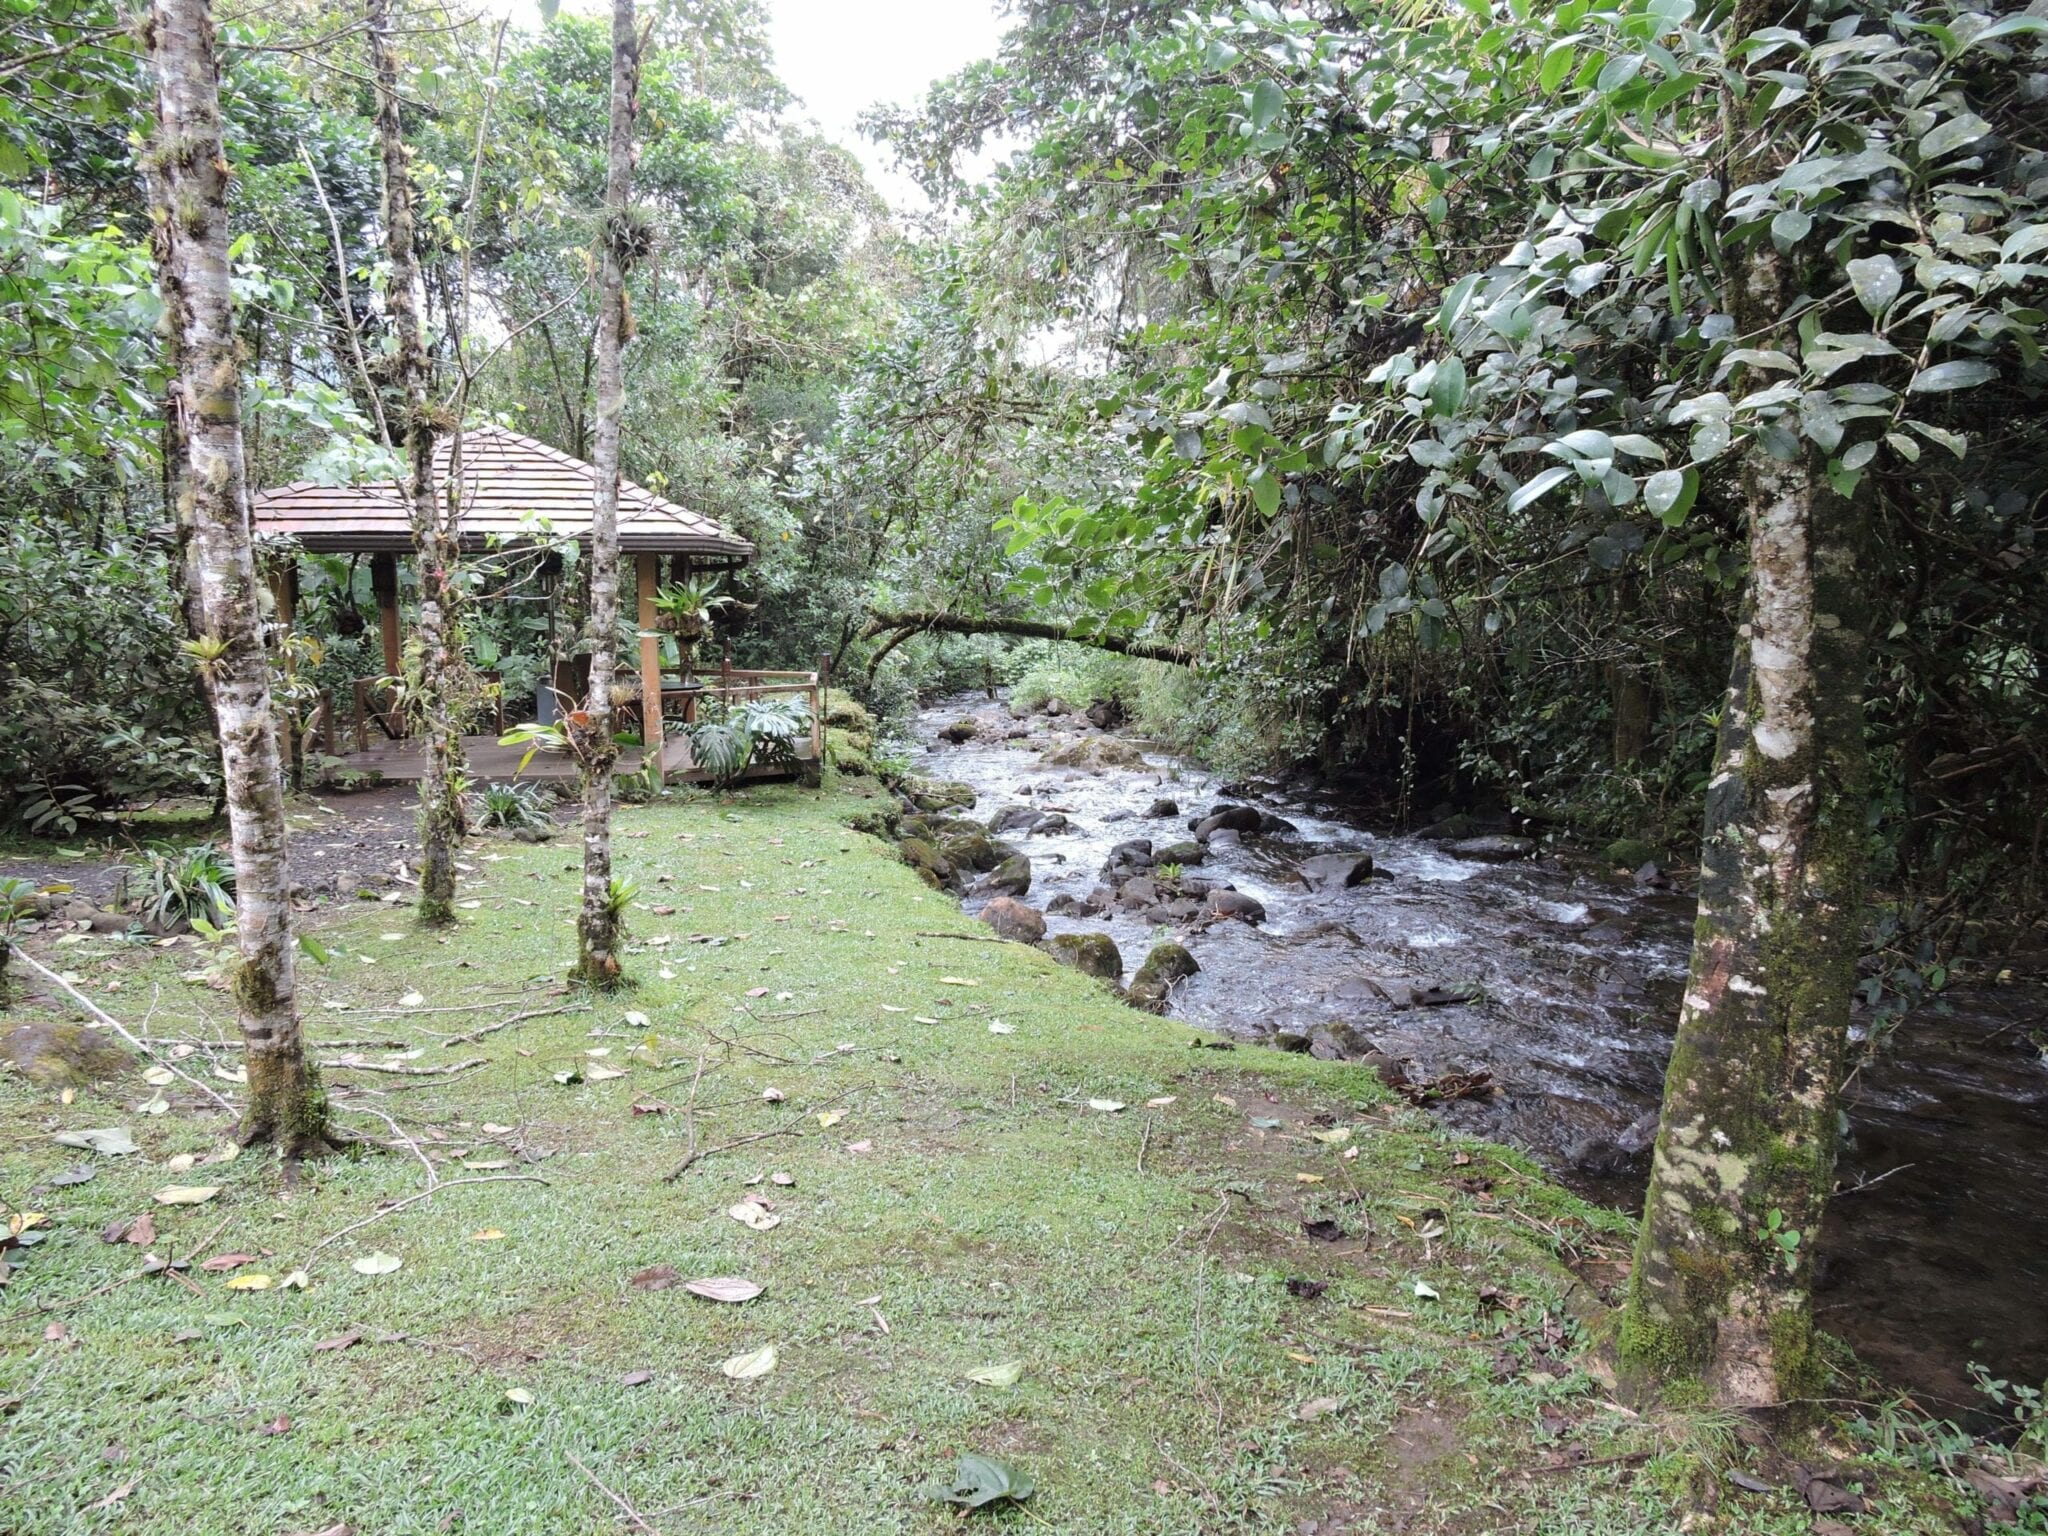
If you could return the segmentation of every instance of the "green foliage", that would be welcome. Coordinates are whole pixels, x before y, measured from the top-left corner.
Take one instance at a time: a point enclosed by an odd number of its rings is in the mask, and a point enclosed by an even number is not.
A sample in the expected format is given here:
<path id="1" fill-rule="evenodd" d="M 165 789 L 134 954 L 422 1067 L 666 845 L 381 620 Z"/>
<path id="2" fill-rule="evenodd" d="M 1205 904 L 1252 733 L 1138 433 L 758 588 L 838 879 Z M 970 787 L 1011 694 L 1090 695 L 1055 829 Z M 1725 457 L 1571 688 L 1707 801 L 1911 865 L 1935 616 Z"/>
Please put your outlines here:
<path id="1" fill-rule="evenodd" d="M 234 914 L 235 871 L 216 846 L 210 843 L 183 847 L 160 843 L 148 849 L 135 901 L 146 924 L 169 931 L 183 926 L 225 928 Z"/>
<path id="2" fill-rule="evenodd" d="M 694 765 L 710 776 L 714 789 L 729 790 L 754 766 L 793 766 L 799 742 L 809 736 L 812 720 L 807 702 L 799 696 L 749 701 L 720 714 L 708 716 L 682 727 L 689 741 Z"/>
<path id="3" fill-rule="evenodd" d="M 486 785 L 474 796 L 476 824 L 483 828 L 503 828 L 508 830 L 543 829 L 553 826 L 551 796 L 537 786 L 508 783 Z"/>

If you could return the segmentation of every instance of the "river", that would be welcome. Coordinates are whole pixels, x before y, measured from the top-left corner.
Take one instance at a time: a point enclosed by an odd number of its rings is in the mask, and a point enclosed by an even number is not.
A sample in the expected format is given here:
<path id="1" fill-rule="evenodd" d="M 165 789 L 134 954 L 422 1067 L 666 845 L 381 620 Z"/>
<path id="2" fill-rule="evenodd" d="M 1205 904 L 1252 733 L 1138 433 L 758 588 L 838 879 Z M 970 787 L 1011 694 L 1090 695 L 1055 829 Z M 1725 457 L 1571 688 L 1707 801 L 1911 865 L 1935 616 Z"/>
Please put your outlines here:
<path id="1" fill-rule="evenodd" d="M 1694 903 L 1686 890 L 1649 888 L 1587 860 L 1545 856 L 1497 864 L 1452 856 L 1446 844 L 1373 827 L 1308 791 L 1221 785 L 1192 765 L 1146 749 L 1141 767 L 1056 768 L 1041 760 L 1045 749 L 1100 734 L 1077 717 L 1012 719 L 1004 706 L 978 695 L 938 702 L 915 718 L 916 772 L 972 785 L 984 820 L 1015 804 L 1064 814 L 1065 827 L 1003 836 L 1032 859 L 1031 906 L 1090 896 L 1113 847 L 1127 840 L 1186 841 L 1191 817 L 1227 800 L 1283 817 L 1293 830 L 1216 840 L 1196 875 L 1225 881 L 1265 905 L 1263 925 L 1226 921 L 1178 932 L 1203 969 L 1174 992 L 1172 1014 L 1238 1038 L 1352 1057 L 1374 1050 L 1405 1063 L 1412 1078 L 1491 1072 L 1496 1092 L 1441 1105 L 1437 1113 L 1460 1130 L 1525 1149 L 1581 1194 L 1623 1210 L 1639 1207 L 1648 1163 L 1627 1132 L 1657 1106 L 1686 966 Z M 2039 1291 L 2048 1263 L 2048 988 L 2018 985 L 1957 992 L 1909 1020 L 1892 1048 L 1852 1079 L 1845 1097 L 1851 1136 L 1819 1250 L 1816 1304 L 1823 1326 L 1848 1341 L 1883 1378 L 1938 1413 L 1981 1421 L 1968 1363 L 2026 1384 L 2048 1380 L 2048 1312 Z M 1050 931 L 1109 932 L 1131 972 L 1166 930 L 1134 912 L 1047 917 Z M 1332 851 L 1370 854 L 1377 874 L 1351 889 L 1311 891 L 1294 874 L 1303 859 Z M 982 733 L 959 745 L 939 740 L 941 727 L 972 714 Z M 1178 802 L 1178 817 L 1146 815 L 1161 797 Z"/>

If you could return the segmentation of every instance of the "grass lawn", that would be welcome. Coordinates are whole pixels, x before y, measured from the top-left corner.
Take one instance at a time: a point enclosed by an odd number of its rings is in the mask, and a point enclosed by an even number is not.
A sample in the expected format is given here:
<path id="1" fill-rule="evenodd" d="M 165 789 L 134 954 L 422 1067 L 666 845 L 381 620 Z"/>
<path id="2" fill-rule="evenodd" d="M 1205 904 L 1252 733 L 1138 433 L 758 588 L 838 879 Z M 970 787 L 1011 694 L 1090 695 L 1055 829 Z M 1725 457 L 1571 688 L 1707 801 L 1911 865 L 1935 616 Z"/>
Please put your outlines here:
<path id="1" fill-rule="evenodd" d="M 1623 1250 L 1625 1225 L 1555 1190 L 1512 1153 L 1447 1137 L 1358 1068 L 1251 1049 L 1215 1051 L 1030 948 L 925 935 L 978 931 L 879 842 L 844 828 L 855 799 L 788 788 L 620 812 L 618 864 L 640 887 L 627 993 L 595 1000 L 563 992 L 579 844 L 473 843 L 459 931 L 422 933 L 399 907 L 340 903 L 315 920 L 331 961 L 301 971 L 305 1021 L 322 1047 L 417 1070 L 481 1059 L 453 1077 L 329 1069 L 342 1122 L 392 1147 L 312 1165 L 295 1191 L 266 1154 L 174 1170 L 171 1159 L 215 1152 L 226 1119 L 174 1082 L 167 1113 L 137 1113 L 158 1092 L 134 1074 L 72 1102 L 0 1076 L 0 1200 L 48 1219 L 0 1297 L 0 1531 L 23 1532 L 291 1533 L 852 1533 L 949 1531 L 957 1517 L 918 1492 L 974 1451 L 1034 1475 L 1037 1496 L 974 1522 L 1065 1533 L 1674 1531 L 1677 1498 L 1718 1435 L 1701 1415 L 1631 1415 L 1587 1369 L 1599 1305 L 1561 1259 Z M 98 937 L 35 952 L 154 1039 L 231 1040 L 231 1004 L 197 975 L 209 953 Z M 1795 1495 L 1740 1496 L 1725 1488 L 1718 1530 L 1810 1532 Z M 1924 1483 L 1890 1476 L 1868 1532 L 1940 1530 Z M 633 1283 L 651 1267 L 760 1285 L 744 1305 Z M 115 1158 L 54 1144 L 51 1133 L 125 1125 L 142 1151 Z M 145 1251 L 197 1258 L 183 1280 L 139 1275 Z M 149 1212 L 155 1244 L 103 1241 L 102 1229 Z M 736 1381 L 720 1365 L 772 1344 L 775 1369 Z M 781 1220 L 757 1232 L 728 1211 L 752 1193 Z M 166 1186 L 218 1187 L 203 1204 L 154 1205 Z M 178 1063 L 198 1076 L 237 1058 L 201 1050 Z M 1014 1386 L 976 1384 L 970 1374 L 1015 1362 Z M 526 1009 L 567 1008 L 465 1039 Z"/>

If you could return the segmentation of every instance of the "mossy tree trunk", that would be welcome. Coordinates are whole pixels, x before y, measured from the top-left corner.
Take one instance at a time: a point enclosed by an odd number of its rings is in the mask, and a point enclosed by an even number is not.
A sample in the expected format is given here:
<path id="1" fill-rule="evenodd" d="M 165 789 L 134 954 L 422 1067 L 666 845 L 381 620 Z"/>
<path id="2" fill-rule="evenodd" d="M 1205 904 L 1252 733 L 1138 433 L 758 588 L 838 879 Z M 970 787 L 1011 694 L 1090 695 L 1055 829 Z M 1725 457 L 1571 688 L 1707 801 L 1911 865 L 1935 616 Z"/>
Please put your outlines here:
<path id="1" fill-rule="evenodd" d="M 247 484 L 239 412 L 239 367 L 232 328 L 227 203 L 230 169 L 223 150 L 213 26 L 208 0 L 154 0 L 145 25 L 145 43 L 155 82 L 158 129 L 149 181 L 162 202 L 153 212 L 169 356 L 176 369 L 167 397 L 186 460 L 173 477 L 178 520 L 188 542 L 194 636 L 219 729 L 236 888 L 236 940 L 240 954 L 234 990 L 247 1065 L 249 1102 L 239 1133 L 243 1142 L 274 1140 L 288 1158 L 316 1152 L 327 1144 L 327 1106 L 315 1068 L 307 1058 L 296 1007 L 285 810 L 267 656 L 260 631 L 259 584 L 249 531 Z"/>
<path id="2" fill-rule="evenodd" d="M 582 720 L 572 719 L 583 767 L 584 874 L 576 974 L 589 984 L 608 988 L 620 980 L 621 915 L 612 897 L 611 821 L 612 777 L 617 758 L 612 697 L 619 616 L 619 545 L 617 521 L 624 394 L 622 352 L 632 332 L 624 282 L 642 238 L 630 208 L 634 126 L 639 76 L 639 49 L 633 0 L 615 0 L 607 183 L 600 231 L 601 261 L 598 328 L 595 347 L 596 415 L 592 446 L 594 482 L 588 622 L 589 676 Z"/>
<path id="3" fill-rule="evenodd" d="M 1810 1295 L 1813 1248 L 1835 1168 L 1838 1093 L 1857 953 L 1864 864 L 1863 616 L 1856 580 L 1859 510 L 1831 488 L 1826 459 L 1807 442 L 1787 436 L 1751 445 L 1741 467 L 1752 568 L 1707 802 L 1696 935 L 1621 1337 L 1623 1360 L 1638 1375 L 1672 1385 L 1693 1380 L 1721 1405 L 1763 1409 L 1813 1395 L 1817 1372 Z M 1777 249 L 1763 228 L 1753 227 L 1728 280 L 1736 331 L 1752 345 L 1799 353 L 1796 304 L 1821 276 L 1815 252 Z M 1775 176 L 1803 130 L 1784 113 L 1757 125 L 1732 87 L 1724 100 L 1729 187 L 1749 186 Z M 1784 0 L 1747 0 L 1735 14 L 1736 37 L 1798 20 Z"/>
<path id="4" fill-rule="evenodd" d="M 457 727 L 455 694 L 462 674 L 456 581 L 459 547 L 453 525 L 453 497 L 444 502 L 435 483 L 434 460 L 439 418 L 431 400 L 432 368 L 423 336 L 419 305 L 420 271 L 415 239 L 414 193 L 403 134 L 391 0 L 367 0 L 367 22 L 376 86 L 376 123 L 383 169 L 382 223 L 389 271 L 385 299 L 396 342 L 391 372 L 403 396 L 402 433 L 407 465 L 407 493 L 419 584 L 417 675 L 407 690 L 415 723 L 424 738 L 424 769 L 419 786 L 419 917 L 432 926 L 455 921 L 455 856 L 463 832 L 461 743 Z"/>

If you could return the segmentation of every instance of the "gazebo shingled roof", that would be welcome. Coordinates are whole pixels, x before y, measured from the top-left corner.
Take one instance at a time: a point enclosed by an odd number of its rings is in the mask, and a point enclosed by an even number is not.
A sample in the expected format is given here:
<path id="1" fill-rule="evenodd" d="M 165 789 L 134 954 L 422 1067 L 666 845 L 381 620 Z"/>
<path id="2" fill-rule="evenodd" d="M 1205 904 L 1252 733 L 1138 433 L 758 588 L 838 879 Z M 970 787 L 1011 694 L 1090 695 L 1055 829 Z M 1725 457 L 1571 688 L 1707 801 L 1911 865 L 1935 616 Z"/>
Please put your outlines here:
<path id="1" fill-rule="evenodd" d="M 594 472 L 588 464 L 530 438 L 499 427 L 479 427 L 463 433 L 461 536 L 465 549 L 531 537 L 529 518 L 545 518 L 555 535 L 588 544 L 594 496 Z M 251 499 L 257 536 L 290 536 L 308 551 L 338 553 L 404 552 L 413 548 L 409 510 L 400 486 L 387 482 L 337 487 L 302 481 L 258 492 Z M 755 547 L 712 519 L 621 479 L 618 536 L 622 553 L 678 553 L 745 562 Z M 436 476 L 447 474 L 453 443 L 444 436 L 436 448 Z"/>

